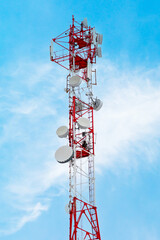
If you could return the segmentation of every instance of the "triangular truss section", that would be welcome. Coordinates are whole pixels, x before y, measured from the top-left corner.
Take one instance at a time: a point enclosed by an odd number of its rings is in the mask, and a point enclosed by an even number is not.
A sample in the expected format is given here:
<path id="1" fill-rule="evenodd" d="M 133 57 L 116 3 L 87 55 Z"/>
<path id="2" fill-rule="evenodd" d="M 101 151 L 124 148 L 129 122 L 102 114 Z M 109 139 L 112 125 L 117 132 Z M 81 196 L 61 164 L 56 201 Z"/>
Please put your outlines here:
<path id="1" fill-rule="evenodd" d="M 71 206 L 70 215 L 70 240 L 79 240 L 77 239 L 86 240 L 101 240 L 99 227 L 97 213 L 97 209 L 96 207 L 74 197 L 73 202 Z"/>

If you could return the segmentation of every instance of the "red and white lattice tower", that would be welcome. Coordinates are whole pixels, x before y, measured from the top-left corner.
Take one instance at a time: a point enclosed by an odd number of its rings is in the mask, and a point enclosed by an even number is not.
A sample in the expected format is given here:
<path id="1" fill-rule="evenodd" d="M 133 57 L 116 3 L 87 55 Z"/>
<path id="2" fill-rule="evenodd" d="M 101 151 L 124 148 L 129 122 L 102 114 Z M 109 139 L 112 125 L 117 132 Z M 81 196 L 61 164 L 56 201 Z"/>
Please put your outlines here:
<path id="1" fill-rule="evenodd" d="M 55 154 L 56 160 L 61 163 L 69 163 L 69 204 L 67 204 L 67 210 L 70 216 L 69 240 L 96 239 L 101 239 L 97 213 L 97 208 L 95 204 L 95 168 L 94 164 L 95 148 L 94 118 L 93 113 L 101 108 L 102 102 L 98 99 L 93 97 L 92 87 L 97 84 L 96 77 L 96 70 L 92 68 L 96 61 L 96 56 L 101 57 L 101 48 L 98 44 L 102 44 L 102 35 L 95 32 L 95 28 L 88 26 L 86 18 L 80 23 L 75 20 L 73 15 L 70 28 L 55 38 L 52 39 L 50 49 L 50 57 L 51 61 L 55 62 L 69 71 L 66 80 L 66 86 L 65 91 L 68 95 L 69 99 L 69 127 L 62 126 L 57 129 L 57 135 L 62 138 L 68 138 L 68 142 L 67 146 L 60 147 Z M 54 51 L 54 45 L 60 48 L 60 51 Z"/>

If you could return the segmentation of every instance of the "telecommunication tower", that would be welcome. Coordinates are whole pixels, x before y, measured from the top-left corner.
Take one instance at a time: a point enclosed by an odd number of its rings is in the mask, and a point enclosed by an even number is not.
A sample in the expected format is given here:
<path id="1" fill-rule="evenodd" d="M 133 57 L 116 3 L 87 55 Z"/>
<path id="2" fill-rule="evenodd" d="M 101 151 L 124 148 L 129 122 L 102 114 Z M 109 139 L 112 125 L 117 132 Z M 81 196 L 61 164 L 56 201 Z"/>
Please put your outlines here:
<path id="1" fill-rule="evenodd" d="M 80 23 L 75 20 L 74 16 L 72 16 L 72 23 L 68 29 L 56 37 L 52 39 L 50 49 L 50 60 L 58 64 L 68 70 L 68 74 L 66 78 L 66 86 L 65 91 L 68 95 L 69 101 L 69 126 L 60 126 L 57 130 L 58 137 L 63 138 L 67 138 L 67 145 L 62 146 L 56 151 L 55 156 L 56 160 L 60 163 L 69 163 L 69 202 L 66 206 L 66 210 L 69 214 L 70 218 L 69 235 L 69 240 L 92 240 L 101 239 L 97 213 L 97 209 L 95 201 L 95 164 L 94 160 L 95 154 L 95 144 L 94 121 L 93 115 L 94 111 L 98 111 L 102 106 L 102 101 L 93 95 L 92 87 L 97 84 L 96 71 L 93 67 L 96 62 L 96 57 L 102 57 L 101 47 L 103 36 L 97 33 L 94 27 L 88 26 L 87 20 L 86 18 Z M 54 51 L 54 46 L 59 47 L 59 51 Z"/>

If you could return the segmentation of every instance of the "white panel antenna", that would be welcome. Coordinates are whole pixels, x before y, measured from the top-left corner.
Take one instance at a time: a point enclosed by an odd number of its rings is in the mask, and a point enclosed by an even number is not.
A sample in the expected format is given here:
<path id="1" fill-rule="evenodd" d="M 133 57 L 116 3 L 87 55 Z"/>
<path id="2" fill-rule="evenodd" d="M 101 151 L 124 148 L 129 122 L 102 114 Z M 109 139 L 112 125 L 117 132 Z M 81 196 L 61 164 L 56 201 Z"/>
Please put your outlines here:
<path id="1" fill-rule="evenodd" d="M 70 210 L 70 205 L 68 204 L 66 204 L 65 209 L 66 213 L 69 214 L 71 209 Z"/>
<path id="2" fill-rule="evenodd" d="M 97 44 L 97 40 L 96 42 L 97 37 L 95 28 L 94 27 L 92 31 L 93 37 L 93 44 L 96 45 Z"/>
<path id="3" fill-rule="evenodd" d="M 102 57 L 102 52 L 101 47 L 98 47 L 97 50 L 97 55 L 98 57 Z"/>
<path id="4" fill-rule="evenodd" d="M 87 64 L 87 80 L 88 78 L 90 81 L 92 73 L 92 69 L 91 66 L 92 68 L 90 61 L 90 59 L 88 59 Z"/>
<path id="5" fill-rule="evenodd" d="M 86 28 L 88 28 L 88 23 L 87 18 L 83 18 L 85 19 L 82 21 L 83 26 Z"/>
<path id="6" fill-rule="evenodd" d="M 97 36 L 97 40 L 98 44 L 100 44 L 101 46 L 103 39 L 103 35 L 102 34 L 98 34 Z"/>

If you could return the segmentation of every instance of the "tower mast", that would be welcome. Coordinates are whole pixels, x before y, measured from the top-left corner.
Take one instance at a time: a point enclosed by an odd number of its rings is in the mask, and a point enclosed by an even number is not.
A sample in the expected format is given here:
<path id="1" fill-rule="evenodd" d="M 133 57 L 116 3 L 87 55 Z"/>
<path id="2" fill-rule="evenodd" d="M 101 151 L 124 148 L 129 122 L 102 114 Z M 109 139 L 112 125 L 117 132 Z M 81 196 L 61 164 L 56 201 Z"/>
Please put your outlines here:
<path id="1" fill-rule="evenodd" d="M 97 209 L 95 201 L 95 168 L 94 164 L 95 148 L 94 119 L 94 111 L 98 111 L 102 107 L 102 103 L 100 99 L 94 98 L 92 88 L 92 86 L 97 84 L 96 75 L 96 70 L 92 68 L 96 61 L 96 57 L 102 57 L 100 44 L 102 44 L 103 35 L 96 33 L 95 28 L 89 27 L 86 18 L 80 23 L 75 20 L 74 16 L 72 16 L 72 23 L 68 29 L 57 37 L 52 39 L 50 49 L 50 60 L 58 64 L 68 70 L 68 74 L 66 80 L 66 86 L 65 91 L 68 95 L 69 101 L 69 126 L 62 126 L 57 129 L 57 135 L 62 138 L 68 138 L 68 145 L 61 147 L 56 151 L 55 156 L 56 160 L 60 163 L 69 163 L 69 203 L 66 208 L 70 217 L 69 236 L 69 240 L 90 240 L 101 239 L 97 213 Z M 60 49 L 60 51 L 53 51 L 53 45 L 57 45 Z"/>

